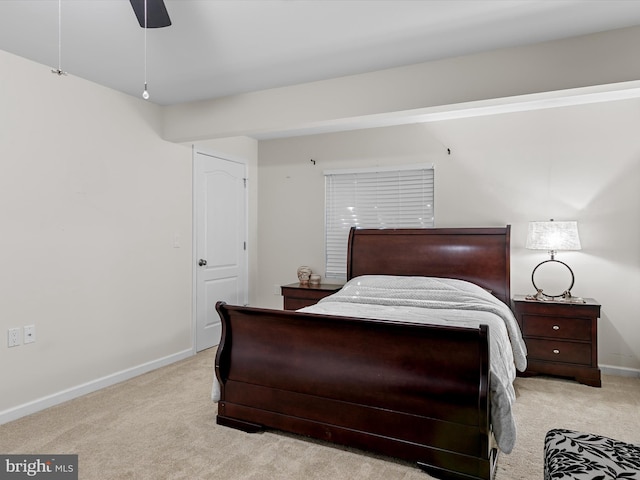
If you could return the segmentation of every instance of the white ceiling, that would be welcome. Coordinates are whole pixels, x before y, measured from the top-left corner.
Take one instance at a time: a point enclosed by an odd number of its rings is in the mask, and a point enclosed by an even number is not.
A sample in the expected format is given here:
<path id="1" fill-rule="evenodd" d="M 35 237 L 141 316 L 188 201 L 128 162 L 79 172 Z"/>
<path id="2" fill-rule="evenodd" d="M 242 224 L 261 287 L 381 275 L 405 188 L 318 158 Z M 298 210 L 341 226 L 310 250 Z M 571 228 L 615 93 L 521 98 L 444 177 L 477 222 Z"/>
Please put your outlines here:
<path id="1" fill-rule="evenodd" d="M 539 42 L 640 24 L 640 0 L 409 0 L 164 0 L 173 24 L 168 28 L 147 30 L 147 79 L 152 102 L 169 105 L 366 72 L 499 48 Z M 135 96 L 141 96 L 144 84 L 144 30 L 140 28 L 128 0 L 61 0 L 61 67 L 68 73 Z M 0 49 L 41 63 L 48 69 L 58 67 L 58 0 L 0 0 Z"/>

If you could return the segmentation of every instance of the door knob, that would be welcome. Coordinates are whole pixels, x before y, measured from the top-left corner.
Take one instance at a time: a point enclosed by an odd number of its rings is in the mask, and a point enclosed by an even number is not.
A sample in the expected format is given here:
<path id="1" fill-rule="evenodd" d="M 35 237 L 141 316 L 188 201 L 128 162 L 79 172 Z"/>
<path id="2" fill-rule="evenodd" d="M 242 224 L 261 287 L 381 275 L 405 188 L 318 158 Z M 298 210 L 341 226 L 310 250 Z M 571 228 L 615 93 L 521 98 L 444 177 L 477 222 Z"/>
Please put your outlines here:
<path id="1" fill-rule="evenodd" d="M 207 265 L 207 261 L 204 259 L 200 259 L 198 263 L 199 266 L 205 266 Z"/>

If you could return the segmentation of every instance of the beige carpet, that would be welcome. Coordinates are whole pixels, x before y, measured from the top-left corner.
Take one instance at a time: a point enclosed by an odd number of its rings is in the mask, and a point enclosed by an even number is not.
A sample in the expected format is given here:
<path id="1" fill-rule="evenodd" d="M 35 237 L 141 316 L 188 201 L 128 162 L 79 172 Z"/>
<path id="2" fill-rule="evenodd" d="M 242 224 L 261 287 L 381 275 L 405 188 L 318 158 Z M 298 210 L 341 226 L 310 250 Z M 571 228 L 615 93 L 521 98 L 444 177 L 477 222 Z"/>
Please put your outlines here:
<path id="1" fill-rule="evenodd" d="M 275 432 L 247 434 L 215 424 L 216 406 L 209 401 L 213 360 L 215 351 L 211 349 L 186 360 L 103 390 L 4 425 L 0 426 L 0 453 L 61 454 L 79 454 L 79 476 L 81 480 L 144 479 L 307 480 L 355 480 L 372 479 L 424 480 L 431 478 L 413 465 L 294 436 Z M 496 480 L 542 480 L 542 449 L 545 432 L 552 428 L 560 427 L 596 433 L 640 445 L 640 378 L 604 376 L 602 389 L 580 385 L 574 382 L 547 378 L 516 379 L 518 400 L 514 408 L 519 432 L 517 446 L 510 455 L 500 454 Z"/>

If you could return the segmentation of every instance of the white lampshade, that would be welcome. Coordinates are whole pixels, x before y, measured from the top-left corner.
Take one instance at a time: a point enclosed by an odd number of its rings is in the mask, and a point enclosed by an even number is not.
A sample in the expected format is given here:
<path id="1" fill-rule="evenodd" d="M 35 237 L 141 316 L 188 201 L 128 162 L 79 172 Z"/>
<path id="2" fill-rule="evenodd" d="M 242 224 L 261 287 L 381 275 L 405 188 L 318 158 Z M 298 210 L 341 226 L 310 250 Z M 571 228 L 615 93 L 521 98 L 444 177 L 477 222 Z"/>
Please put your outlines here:
<path id="1" fill-rule="evenodd" d="M 554 251 L 563 250 L 580 250 L 581 246 L 576 221 L 552 221 L 539 221 L 529 222 L 526 244 L 527 249 Z"/>

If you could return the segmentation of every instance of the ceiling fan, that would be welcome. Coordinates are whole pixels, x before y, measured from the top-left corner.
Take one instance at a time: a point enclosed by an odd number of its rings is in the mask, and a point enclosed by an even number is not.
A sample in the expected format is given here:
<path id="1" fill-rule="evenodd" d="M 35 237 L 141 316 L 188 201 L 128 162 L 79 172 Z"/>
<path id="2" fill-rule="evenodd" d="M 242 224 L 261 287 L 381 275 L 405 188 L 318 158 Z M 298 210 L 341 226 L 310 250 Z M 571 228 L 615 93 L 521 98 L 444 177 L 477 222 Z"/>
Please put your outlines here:
<path id="1" fill-rule="evenodd" d="M 130 2 L 141 27 L 145 29 L 145 2 L 146 4 L 146 28 L 160 28 L 169 26 L 172 24 L 163 0 L 130 0 Z"/>

